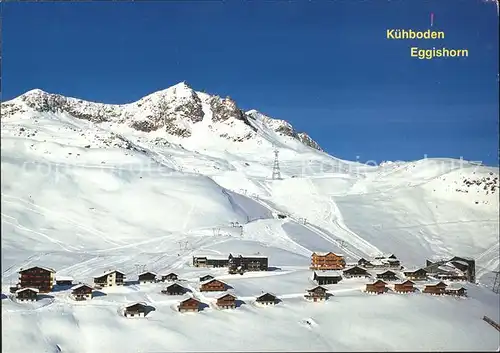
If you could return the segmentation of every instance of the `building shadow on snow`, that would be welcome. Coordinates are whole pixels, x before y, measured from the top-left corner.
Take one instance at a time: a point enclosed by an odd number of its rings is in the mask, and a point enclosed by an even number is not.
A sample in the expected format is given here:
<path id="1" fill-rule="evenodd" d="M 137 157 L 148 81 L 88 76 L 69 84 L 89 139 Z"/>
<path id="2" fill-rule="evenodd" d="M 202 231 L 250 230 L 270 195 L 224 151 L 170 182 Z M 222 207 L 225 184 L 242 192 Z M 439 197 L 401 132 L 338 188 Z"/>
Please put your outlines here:
<path id="1" fill-rule="evenodd" d="M 156 311 L 156 308 L 152 307 L 154 306 L 146 305 L 145 307 L 145 311 L 144 316 L 146 316 L 150 313 Z"/>
<path id="2" fill-rule="evenodd" d="M 283 270 L 279 267 L 268 267 L 268 271 L 280 271 Z"/>
<path id="3" fill-rule="evenodd" d="M 92 297 L 95 298 L 100 297 L 107 296 L 107 294 L 103 292 L 95 290 L 94 292 L 93 290 Z"/>
<path id="4" fill-rule="evenodd" d="M 204 309 L 209 308 L 209 305 L 205 303 L 201 302 L 199 305 L 199 311 L 203 311 Z"/>
<path id="5" fill-rule="evenodd" d="M 50 299 L 54 299 L 54 296 L 46 294 L 40 294 L 37 296 L 37 300 Z"/>
<path id="6" fill-rule="evenodd" d="M 1 296 L 1 300 L 7 299 L 7 296 L 6 295 L 2 293 Z"/>
<path id="7" fill-rule="evenodd" d="M 52 292 L 59 292 L 71 289 L 71 287 L 74 285 L 54 285 L 52 289 Z"/>
<path id="8" fill-rule="evenodd" d="M 235 302 L 236 308 L 240 308 L 242 305 L 246 305 L 246 302 L 242 300 L 237 300 L 239 299 L 235 300 Z"/>
<path id="9" fill-rule="evenodd" d="M 139 285 L 139 281 L 137 280 L 131 280 L 127 281 L 124 281 L 124 284 L 122 285 L 126 286 Z"/>

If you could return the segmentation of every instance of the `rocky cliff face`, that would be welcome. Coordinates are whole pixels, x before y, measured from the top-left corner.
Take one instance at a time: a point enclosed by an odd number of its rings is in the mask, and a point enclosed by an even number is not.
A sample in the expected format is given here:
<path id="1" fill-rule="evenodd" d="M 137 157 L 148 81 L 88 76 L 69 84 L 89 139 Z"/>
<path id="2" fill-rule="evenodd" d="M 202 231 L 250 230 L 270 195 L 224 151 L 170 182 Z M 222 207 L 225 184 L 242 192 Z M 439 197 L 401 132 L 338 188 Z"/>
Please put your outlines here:
<path id="1" fill-rule="evenodd" d="M 13 100 L 2 103 L 2 118 L 7 118 L 11 116 L 30 112 L 49 113 L 65 113 L 77 118 L 95 123 L 116 122 L 145 133 L 161 130 L 165 131 L 168 135 L 184 138 L 192 137 L 192 129 L 194 125 L 202 122 L 205 118 L 210 119 L 207 127 L 220 137 L 237 142 L 241 142 L 254 138 L 258 133 L 257 128 L 250 122 L 249 117 L 258 115 L 272 131 L 282 135 L 289 136 L 317 150 L 321 150 L 318 144 L 306 134 L 296 132 L 290 124 L 285 121 L 269 118 L 255 111 L 245 113 L 237 106 L 236 102 L 229 97 L 224 98 L 195 91 L 184 82 L 163 90 L 153 93 L 133 103 L 118 105 L 96 103 L 46 92 L 36 89 L 28 92 Z M 221 132 L 217 132 L 216 126 L 224 127 Z"/>

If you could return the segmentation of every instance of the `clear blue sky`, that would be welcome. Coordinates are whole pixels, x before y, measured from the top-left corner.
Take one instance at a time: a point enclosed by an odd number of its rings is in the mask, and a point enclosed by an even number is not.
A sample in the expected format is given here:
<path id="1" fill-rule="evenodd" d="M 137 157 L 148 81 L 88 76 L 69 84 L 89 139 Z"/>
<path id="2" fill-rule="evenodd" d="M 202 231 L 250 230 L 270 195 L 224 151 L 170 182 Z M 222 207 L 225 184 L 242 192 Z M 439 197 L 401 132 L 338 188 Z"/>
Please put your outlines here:
<path id="1" fill-rule="evenodd" d="M 461 157 L 498 166 L 498 19 L 495 6 L 478 0 L 392 1 L 377 0 L 301 1 L 254 1 L 181 1 L 58 3 L 2 3 L 3 99 L 7 100 L 34 88 L 84 99 L 109 103 L 125 103 L 185 80 L 195 89 L 234 98 L 242 109 L 256 109 L 270 116 L 290 121 L 296 129 L 306 131 L 332 155 L 349 160 L 409 160 L 430 157 Z M 435 14 L 434 29 L 445 31 L 446 37 L 443 41 L 389 41 L 384 36 L 387 28 L 408 28 L 423 30 L 430 28 L 430 12 Z M 412 43 L 423 47 L 442 46 L 469 49 L 469 58 L 421 60 L 410 57 L 409 48 Z"/>

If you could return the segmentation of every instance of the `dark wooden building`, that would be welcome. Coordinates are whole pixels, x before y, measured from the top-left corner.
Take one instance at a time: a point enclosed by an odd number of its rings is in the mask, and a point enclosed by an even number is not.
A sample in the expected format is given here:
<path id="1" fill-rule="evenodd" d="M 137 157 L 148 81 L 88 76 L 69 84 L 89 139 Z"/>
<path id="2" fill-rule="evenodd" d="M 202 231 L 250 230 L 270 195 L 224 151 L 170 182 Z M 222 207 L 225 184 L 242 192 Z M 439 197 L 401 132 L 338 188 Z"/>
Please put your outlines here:
<path id="1" fill-rule="evenodd" d="M 460 287 L 456 288 L 455 287 L 451 288 L 447 288 L 445 291 L 445 294 L 449 295 L 458 296 L 465 296 L 467 295 L 466 290 L 464 287 Z"/>
<path id="2" fill-rule="evenodd" d="M 360 277 L 358 278 L 367 277 L 371 277 L 371 276 L 367 270 L 358 266 L 354 266 L 354 267 L 347 269 L 343 271 L 343 276 L 346 278 L 353 278 Z"/>
<path id="3" fill-rule="evenodd" d="M 279 300 L 276 295 L 275 295 L 271 293 L 264 293 L 262 294 L 256 298 L 256 303 L 263 305 L 276 305 L 279 301 Z"/>
<path id="4" fill-rule="evenodd" d="M 155 283 L 156 281 L 157 274 L 153 272 L 149 271 L 145 271 L 147 272 L 140 273 L 138 276 L 138 280 L 140 284 Z"/>
<path id="5" fill-rule="evenodd" d="M 228 267 L 229 262 L 229 258 L 225 257 L 200 256 L 193 256 L 193 266 L 198 267 L 208 267 L 215 268 Z"/>
<path id="6" fill-rule="evenodd" d="M 94 276 L 94 285 L 97 287 L 120 286 L 124 285 L 125 274 L 117 270 L 109 270 L 111 271 L 106 271 L 101 275 L 98 276 Z"/>
<path id="7" fill-rule="evenodd" d="M 202 276 L 199 278 L 200 282 L 204 282 L 215 278 L 211 275 L 205 275 L 203 276 Z"/>
<path id="8" fill-rule="evenodd" d="M 427 272 L 425 269 L 419 268 L 421 269 L 418 269 L 410 271 L 404 271 L 404 274 L 407 279 L 414 280 L 427 280 Z"/>
<path id="9" fill-rule="evenodd" d="M 129 305 L 127 305 L 124 311 L 124 316 L 129 317 L 144 317 L 147 315 L 148 311 L 148 307 L 146 304 L 142 303 L 136 303 Z"/>
<path id="10" fill-rule="evenodd" d="M 28 288 L 23 288 L 16 291 L 16 299 L 19 301 L 36 301 L 38 297 L 39 290 L 36 288 L 30 288 L 26 287 Z"/>
<path id="11" fill-rule="evenodd" d="M 52 291 L 55 281 L 55 275 L 56 271 L 50 268 L 36 266 L 25 269 L 21 269 L 19 272 L 20 276 L 19 285 L 20 288 L 34 288 L 38 289 L 40 293 L 47 293 Z"/>
<path id="12" fill-rule="evenodd" d="M 194 298 L 188 298 L 183 301 L 181 301 L 178 308 L 179 312 L 189 312 L 191 311 L 196 312 L 200 311 L 201 302 L 198 300 Z"/>
<path id="13" fill-rule="evenodd" d="M 229 273 L 232 274 L 239 273 L 243 273 L 249 271 L 268 271 L 268 256 L 262 256 L 258 255 L 246 256 L 240 255 L 234 256 L 231 254 L 229 254 L 228 265 Z"/>
<path id="14" fill-rule="evenodd" d="M 363 258 L 362 258 L 357 262 L 358 266 L 360 266 L 366 268 L 373 268 L 374 266 L 371 262 Z"/>
<path id="15" fill-rule="evenodd" d="M 366 289 L 364 290 L 368 293 L 384 294 L 387 290 L 387 286 L 386 288 L 387 283 L 381 280 L 378 280 L 373 283 L 366 284 Z"/>
<path id="16" fill-rule="evenodd" d="M 441 295 L 446 293 L 446 290 L 447 284 L 443 282 L 438 282 L 440 283 L 426 285 L 423 291 L 423 293 L 425 293 L 437 295 Z"/>
<path id="17" fill-rule="evenodd" d="M 319 272 L 314 272 L 313 278 L 319 285 L 323 285 L 336 284 L 342 280 L 342 276 L 340 272 L 332 271 L 323 271 Z"/>
<path id="18" fill-rule="evenodd" d="M 388 280 L 393 280 L 391 281 L 398 280 L 397 274 L 392 271 L 388 270 L 381 273 L 378 273 L 376 276 L 377 279 Z"/>
<path id="19" fill-rule="evenodd" d="M 79 284 L 71 288 L 72 289 L 72 293 L 71 294 L 74 300 L 80 301 L 87 300 L 91 300 L 93 296 L 93 289 L 91 286 L 84 284 Z"/>
<path id="20" fill-rule="evenodd" d="M 394 291 L 400 293 L 408 293 L 413 292 L 415 291 L 414 282 L 410 281 L 411 280 L 407 280 L 400 283 L 398 283 L 394 285 Z"/>
<path id="21" fill-rule="evenodd" d="M 178 279 L 178 275 L 174 273 L 170 273 L 166 275 L 161 275 L 161 281 L 164 282 L 170 282 L 177 281 Z"/>
<path id="22" fill-rule="evenodd" d="M 305 296 L 306 299 L 316 302 L 319 301 L 323 301 L 327 299 L 327 291 L 324 287 L 318 286 L 317 287 L 310 289 L 307 290 L 307 294 Z"/>
<path id="23" fill-rule="evenodd" d="M 182 295 L 186 293 L 188 291 L 184 287 L 176 283 L 173 283 L 165 288 L 165 289 L 161 291 L 161 293 L 169 295 Z"/>
<path id="24" fill-rule="evenodd" d="M 211 291 L 225 291 L 227 286 L 225 283 L 219 280 L 215 279 L 212 279 L 201 283 L 200 287 L 200 291 L 202 292 Z"/>
<path id="25" fill-rule="evenodd" d="M 217 306 L 223 309 L 232 309 L 236 308 L 236 303 L 237 297 L 231 294 L 227 293 L 217 298 L 216 302 Z"/>
<path id="26" fill-rule="evenodd" d="M 458 268 L 466 274 L 466 280 L 472 283 L 475 283 L 475 260 L 472 258 L 468 257 L 454 256 L 453 258 L 449 260 L 452 264 Z"/>

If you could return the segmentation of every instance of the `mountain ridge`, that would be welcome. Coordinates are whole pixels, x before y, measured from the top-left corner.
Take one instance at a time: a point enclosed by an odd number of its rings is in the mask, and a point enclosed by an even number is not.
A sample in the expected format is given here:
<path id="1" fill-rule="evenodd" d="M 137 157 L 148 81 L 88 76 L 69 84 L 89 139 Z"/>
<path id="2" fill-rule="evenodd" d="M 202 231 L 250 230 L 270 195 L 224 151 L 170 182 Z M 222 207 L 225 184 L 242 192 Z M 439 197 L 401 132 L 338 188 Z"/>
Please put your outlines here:
<path id="1" fill-rule="evenodd" d="M 296 131 L 290 123 L 284 120 L 271 118 L 253 109 L 246 112 L 239 108 L 236 102 L 228 96 L 224 98 L 195 90 L 183 81 L 165 89 L 154 92 L 143 97 L 136 101 L 123 104 L 110 104 L 95 102 L 48 92 L 38 89 L 32 89 L 13 99 L 2 103 L 2 118 L 7 118 L 18 113 L 22 114 L 27 113 L 31 110 L 35 112 L 66 113 L 76 118 L 89 121 L 96 124 L 107 123 L 114 123 L 125 124 L 135 130 L 147 133 L 164 130 L 167 135 L 183 138 L 188 138 L 192 136 L 194 125 L 202 123 L 205 117 L 208 117 L 206 128 L 220 137 L 238 142 L 242 142 L 256 137 L 258 131 L 248 119 L 262 120 L 265 126 L 278 134 L 290 137 L 309 147 L 320 151 L 324 150 L 307 133 Z M 214 128 L 213 124 L 221 125 L 222 129 Z M 227 126 L 234 128 L 227 130 Z"/>

